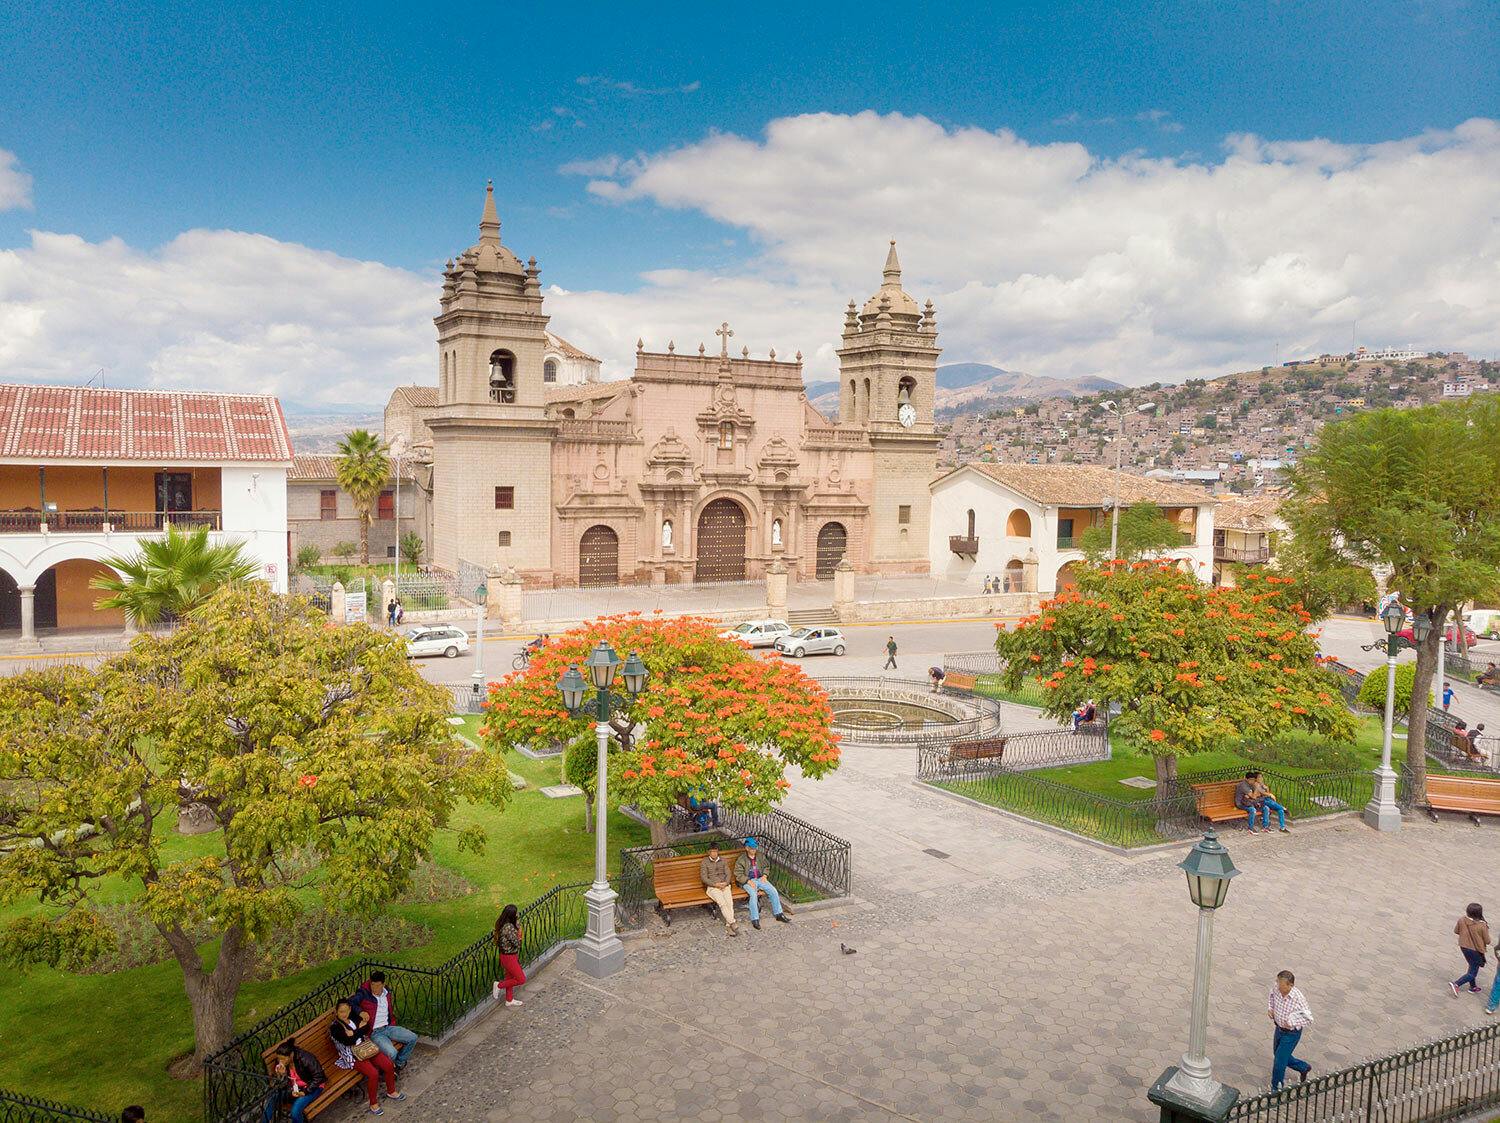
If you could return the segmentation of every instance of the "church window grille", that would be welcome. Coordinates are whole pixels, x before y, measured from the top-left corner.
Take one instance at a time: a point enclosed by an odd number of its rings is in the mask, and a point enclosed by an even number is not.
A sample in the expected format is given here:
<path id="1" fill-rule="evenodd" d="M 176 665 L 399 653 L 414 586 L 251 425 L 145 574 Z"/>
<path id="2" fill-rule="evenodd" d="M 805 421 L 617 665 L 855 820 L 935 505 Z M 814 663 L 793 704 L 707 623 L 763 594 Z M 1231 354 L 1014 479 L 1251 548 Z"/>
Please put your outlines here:
<path id="1" fill-rule="evenodd" d="M 377 502 L 377 519 L 382 520 L 389 520 L 395 518 L 394 503 L 394 491 L 389 489 L 381 492 Z"/>
<path id="2" fill-rule="evenodd" d="M 722 422 L 719 428 L 719 435 L 718 448 L 722 450 L 732 450 L 734 446 L 734 425 L 730 422 Z"/>
<path id="3" fill-rule="evenodd" d="M 511 546 L 511 538 L 512 536 L 510 531 L 499 531 L 497 537 L 497 545 L 500 547 L 507 547 Z"/>
<path id="4" fill-rule="evenodd" d="M 558 379 L 558 364 L 555 360 L 549 359 L 544 362 L 543 371 L 543 381 L 546 383 L 556 383 Z"/>
<path id="5" fill-rule="evenodd" d="M 513 486 L 496 486 L 494 493 L 494 502 L 496 510 L 513 510 L 515 505 L 515 490 Z"/>
<path id="6" fill-rule="evenodd" d="M 911 505 L 898 505 L 898 523 L 901 525 L 909 525 L 911 521 Z"/>
<path id="7" fill-rule="evenodd" d="M 326 521 L 338 518 L 337 507 L 337 491 L 333 489 L 320 490 L 320 518 Z"/>

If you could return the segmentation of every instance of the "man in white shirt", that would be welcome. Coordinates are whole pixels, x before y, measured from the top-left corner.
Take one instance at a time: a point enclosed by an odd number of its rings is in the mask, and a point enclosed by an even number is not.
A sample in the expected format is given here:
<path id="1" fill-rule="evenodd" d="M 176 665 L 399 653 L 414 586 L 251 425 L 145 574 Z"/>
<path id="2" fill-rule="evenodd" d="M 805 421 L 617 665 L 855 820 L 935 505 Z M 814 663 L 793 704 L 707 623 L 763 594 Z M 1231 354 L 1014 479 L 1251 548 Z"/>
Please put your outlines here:
<path id="1" fill-rule="evenodd" d="M 395 1000 L 394 994 L 386 984 L 384 971 L 373 971 L 354 996 L 354 1005 L 362 1012 L 361 1023 L 369 1026 L 371 1039 L 393 1062 L 397 1069 L 404 1068 L 417 1041 L 416 1033 L 397 1023 Z"/>
<path id="2" fill-rule="evenodd" d="M 1295 977 L 1291 971 L 1282 969 L 1268 995 L 1268 1016 L 1276 1027 L 1273 1040 L 1273 1059 L 1271 1089 L 1276 1090 L 1283 1087 L 1288 1066 L 1297 1072 L 1301 1081 L 1305 1081 L 1312 1066 L 1293 1055 L 1305 1027 L 1313 1022 L 1313 1016 L 1305 996 L 1295 985 Z"/>

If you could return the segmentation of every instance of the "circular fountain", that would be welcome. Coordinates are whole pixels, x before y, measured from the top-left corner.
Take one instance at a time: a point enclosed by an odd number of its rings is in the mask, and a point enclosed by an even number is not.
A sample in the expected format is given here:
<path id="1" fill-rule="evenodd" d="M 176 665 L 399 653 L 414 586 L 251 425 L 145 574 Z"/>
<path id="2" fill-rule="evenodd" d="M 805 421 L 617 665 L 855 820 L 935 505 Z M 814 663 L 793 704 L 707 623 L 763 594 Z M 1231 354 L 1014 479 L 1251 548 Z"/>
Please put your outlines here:
<path id="1" fill-rule="evenodd" d="M 821 680 L 833 711 L 833 727 L 844 745 L 911 746 L 963 741 L 995 736 L 1002 731 L 1001 706 L 990 699 L 933 692 L 925 681 L 882 678 L 836 678 Z"/>

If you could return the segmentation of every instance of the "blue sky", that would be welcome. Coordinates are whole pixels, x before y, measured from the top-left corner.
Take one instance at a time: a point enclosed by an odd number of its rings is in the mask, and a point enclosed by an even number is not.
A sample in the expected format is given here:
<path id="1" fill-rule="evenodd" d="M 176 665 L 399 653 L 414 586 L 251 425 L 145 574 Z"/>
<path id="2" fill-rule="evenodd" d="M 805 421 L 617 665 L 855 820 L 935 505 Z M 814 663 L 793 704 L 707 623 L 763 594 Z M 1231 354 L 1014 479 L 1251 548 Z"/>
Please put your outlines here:
<path id="1" fill-rule="evenodd" d="M 783 234 L 730 202 L 641 186 L 611 195 L 592 177 L 559 170 L 608 157 L 657 161 L 725 134 L 761 143 L 771 122 L 811 114 L 923 117 L 946 132 L 1009 130 L 1034 149 L 1076 141 L 1095 163 L 1158 157 L 1180 166 L 1216 168 L 1234 135 L 1365 147 L 1500 115 L 1496 2 L 1231 3 L 764 6 L 449 4 L 21 3 L 0 25 L 0 147 L 31 183 L 24 204 L 0 209 L 0 251 L 30 247 L 33 229 L 75 235 L 93 245 L 114 237 L 148 258 L 191 229 L 240 231 L 430 277 L 437 262 L 471 243 L 485 178 L 495 179 L 506 243 L 541 260 L 544 281 L 575 291 L 638 293 L 644 271 L 681 270 L 701 277 L 817 271 L 785 250 Z M 940 261 L 920 267 L 937 292 L 1015 278 L 944 274 Z M 886 234 L 922 237 L 921 230 L 871 230 L 873 272 Z M 1006 357 L 993 339 L 951 359 Z M 48 286 L 16 281 L 18 307 Z M 168 377 L 139 358 L 128 378 Z M 940 185 L 927 205 L 945 208 Z M 900 223 L 920 226 L 921 207 Z"/>

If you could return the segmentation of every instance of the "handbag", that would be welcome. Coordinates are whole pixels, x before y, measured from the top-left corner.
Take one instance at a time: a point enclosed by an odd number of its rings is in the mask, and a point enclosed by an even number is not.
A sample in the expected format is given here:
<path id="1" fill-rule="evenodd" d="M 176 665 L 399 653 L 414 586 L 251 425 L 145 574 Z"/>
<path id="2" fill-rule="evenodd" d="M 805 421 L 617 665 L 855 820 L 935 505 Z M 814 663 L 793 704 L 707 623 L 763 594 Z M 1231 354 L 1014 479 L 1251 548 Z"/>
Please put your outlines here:
<path id="1" fill-rule="evenodd" d="M 364 1061 L 372 1059 L 380 1050 L 376 1043 L 368 1039 L 356 1043 L 351 1049 L 352 1054 L 357 1061 Z"/>

